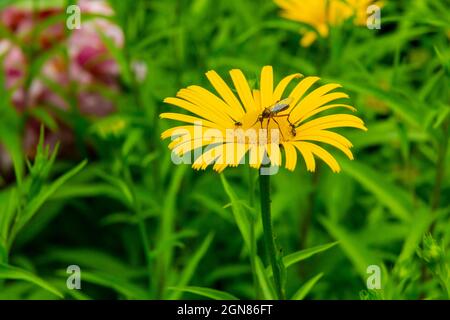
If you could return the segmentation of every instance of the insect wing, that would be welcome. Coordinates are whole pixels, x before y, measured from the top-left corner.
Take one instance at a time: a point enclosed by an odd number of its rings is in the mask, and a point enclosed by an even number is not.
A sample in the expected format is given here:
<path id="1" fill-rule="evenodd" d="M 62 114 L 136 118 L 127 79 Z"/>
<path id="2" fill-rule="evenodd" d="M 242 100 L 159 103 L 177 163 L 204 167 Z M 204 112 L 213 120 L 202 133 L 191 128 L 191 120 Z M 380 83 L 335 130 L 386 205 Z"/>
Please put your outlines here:
<path id="1" fill-rule="evenodd" d="M 271 112 L 276 113 L 286 110 L 289 106 L 292 101 L 292 98 L 287 98 L 280 101 L 273 105 L 270 109 Z"/>

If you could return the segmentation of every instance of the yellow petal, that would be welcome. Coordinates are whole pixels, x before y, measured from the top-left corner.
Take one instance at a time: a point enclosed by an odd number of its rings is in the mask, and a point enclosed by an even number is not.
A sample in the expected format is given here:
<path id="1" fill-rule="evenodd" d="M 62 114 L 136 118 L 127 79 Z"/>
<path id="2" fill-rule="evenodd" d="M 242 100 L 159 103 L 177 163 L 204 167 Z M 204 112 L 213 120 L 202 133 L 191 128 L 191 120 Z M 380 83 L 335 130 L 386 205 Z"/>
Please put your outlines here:
<path id="1" fill-rule="evenodd" d="M 313 31 L 306 31 L 300 41 L 301 46 L 306 48 L 310 46 L 317 38 L 317 33 Z"/>
<path id="2" fill-rule="evenodd" d="M 313 172 L 315 171 L 315 160 L 310 148 L 305 143 L 301 142 L 292 142 L 292 145 L 296 147 L 298 149 L 302 156 L 305 162 L 308 171 Z"/>
<path id="3" fill-rule="evenodd" d="M 298 120 L 299 123 L 304 121 L 317 114 L 324 111 L 335 108 L 340 108 L 340 107 L 349 109 L 350 110 L 354 112 L 357 110 L 353 107 L 348 105 L 342 104 L 331 104 L 333 105 L 329 105 L 318 108 L 311 111 L 300 117 Z"/>
<path id="4" fill-rule="evenodd" d="M 204 94 L 194 90 L 188 89 L 182 89 L 177 93 L 177 97 L 179 97 L 188 101 L 195 105 L 200 109 L 212 119 L 219 119 L 214 122 L 220 123 L 224 123 L 224 126 L 234 125 L 234 122 L 227 112 L 225 108 L 220 108 L 216 105 L 209 103 L 208 99 Z M 213 95 L 212 93 L 209 94 Z"/>
<path id="5" fill-rule="evenodd" d="M 192 166 L 195 169 L 203 169 L 203 170 L 207 168 L 207 166 L 215 162 L 218 158 L 222 156 L 224 148 L 224 144 L 220 144 L 220 145 L 208 147 L 204 150 L 204 153 L 195 160 Z"/>
<path id="6" fill-rule="evenodd" d="M 281 153 L 280 148 L 278 144 L 268 144 L 267 147 L 267 152 L 272 166 L 280 166 L 281 164 Z"/>
<path id="7" fill-rule="evenodd" d="M 219 173 L 223 172 L 228 166 L 227 164 L 220 164 L 216 163 L 213 167 L 214 170 Z"/>
<path id="8" fill-rule="evenodd" d="M 240 119 L 244 113 L 244 111 L 240 103 L 224 80 L 214 71 L 209 71 L 205 74 L 213 86 L 216 90 L 221 96 L 231 109 L 233 114 L 233 119 L 236 120 Z"/>
<path id="9" fill-rule="evenodd" d="M 209 105 L 213 108 L 228 115 L 232 120 L 237 119 L 241 116 L 235 112 L 234 111 L 231 107 L 220 98 L 208 90 L 199 86 L 193 85 L 187 88 L 187 89 L 192 91 L 199 95 L 204 102 Z"/>
<path id="10" fill-rule="evenodd" d="M 261 102 L 261 95 L 259 90 L 255 89 L 254 88 L 253 93 L 254 100 L 258 110 L 261 110 L 262 109 Z"/>
<path id="11" fill-rule="evenodd" d="M 288 110 L 289 113 L 297 104 L 309 88 L 316 82 L 321 78 L 317 77 L 306 77 L 301 81 L 299 82 L 295 88 L 294 88 L 289 96 L 293 98 L 290 108 Z"/>
<path id="12" fill-rule="evenodd" d="M 251 146 L 250 144 L 249 159 L 249 163 L 252 168 L 258 168 L 260 167 L 262 162 L 263 162 L 265 151 L 265 146 L 263 146 L 256 144 L 252 144 Z"/>
<path id="13" fill-rule="evenodd" d="M 322 96 L 316 96 L 312 98 L 308 96 L 298 104 L 294 110 L 293 110 L 291 115 L 291 119 L 293 123 L 297 123 L 304 115 L 322 106 L 331 101 L 338 99 L 344 98 L 348 98 L 347 94 L 340 92 L 332 93 Z"/>
<path id="14" fill-rule="evenodd" d="M 187 126 L 179 126 L 173 127 L 164 131 L 161 135 L 161 139 L 166 139 L 170 137 L 175 133 L 183 135 L 188 134 L 189 134 L 194 127 L 195 126 L 189 125 Z"/>
<path id="15" fill-rule="evenodd" d="M 302 132 L 301 134 L 297 134 L 295 141 L 296 140 L 300 141 L 303 140 L 308 140 L 304 138 L 308 138 L 310 136 L 319 136 L 327 138 L 334 140 L 339 143 L 348 148 L 352 148 L 352 144 L 348 139 L 341 135 L 337 133 L 325 130 L 320 130 L 310 129 L 312 130 L 307 130 Z"/>
<path id="16" fill-rule="evenodd" d="M 241 70 L 237 69 L 230 70 L 231 77 L 237 92 L 240 98 L 243 105 L 247 112 L 251 112 L 257 110 L 256 107 L 255 102 L 253 98 L 251 90 L 245 77 Z"/>
<path id="17" fill-rule="evenodd" d="M 328 137 L 321 136 L 317 135 L 317 136 L 313 135 L 309 135 L 307 136 L 303 136 L 297 140 L 295 141 L 313 141 L 322 142 L 333 146 L 337 148 L 343 152 L 349 159 L 353 160 L 353 155 L 349 148 L 348 147 L 343 145 L 337 141 Z"/>
<path id="18" fill-rule="evenodd" d="M 330 128 L 343 127 L 353 127 L 362 129 L 367 130 L 364 126 L 363 121 L 359 118 L 355 116 L 346 114 L 337 114 L 335 115 L 324 116 L 310 121 L 303 124 L 296 129 L 298 133 L 314 128 L 314 129 L 321 130 Z"/>
<path id="19" fill-rule="evenodd" d="M 225 155 L 226 163 L 231 166 L 235 167 L 239 165 L 244 159 L 245 155 L 249 149 L 249 145 L 248 144 L 240 143 L 228 143 L 226 144 Z"/>
<path id="20" fill-rule="evenodd" d="M 263 108 L 269 107 L 272 103 L 273 89 L 273 70 L 271 66 L 265 66 L 262 68 L 261 75 L 260 83 L 261 97 L 261 104 Z"/>
<path id="21" fill-rule="evenodd" d="M 176 113 L 164 113 L 160 114 L 160 119 L 169 119 L 173 120 L 182 121 L 188 123 L 198 124 L 200 126 L 205 126 L 213 128 L 217 126 L 215 123 L 197 117 Z"/>
<path id="22" fill-rule="evenodd" d="M 292 171 L 295 169 L 297 161 L 297 153 L 294 146 L 290 143 L 285 143 L 284 142 L 283 147 L 285 151 L 285 166 L 288 170 Z"/>
<path id="23" fill-rule="evenodd" d="M 181 156 L 182 155 L 195 149 L 206 146 L 213 143 L 218 143 L 222 142 L 223 144 L 223 140 L 218 139 L 213 142 L 211 139 L 193 139 L 191 140 L 185 140 L 178 143 L 176 145 L 173 149 L 171 147 L 171 145 L 169 145 L 173 152 Z"/>
<path id="24" fill-rule="evenodd" d="M 219 116 L 214 112 L 205 107 L 198 104 L 194 104 L 195 99 L 189 97 L 187 91 L 181 91 L 176 95 L 186 100 L 178 99 L 180 98 L 172 98 L 172 97 L 164 99 L 164 102 L 173 105 L 177 106 L 199 116 L 206 120 L 214 122 L 221 127 L 228 127 L 233 125 L 235 123 L 230 119 L 223 116 Z M 187 100 L 191 101 L 185 101 Z"/>
<path id="25" fill-rule="evenodd" d="M 273 95 L 273 99 L 271 102 L 271 104 L 275 103 L 281 99 L 286 88 L 293 79 L 297 79 L 303 77 L 303 75 L 299 73 L 297 73 L 288 76 L 282 79 L 276 87 Z"/>
<path id="26" fill-rule="evenodd" d="M 311 143 L 307 142 L 294 142 L 294 143 L 300 151 L 301 149 L 308 150 L 321 159 L 331 168 L 333 172 L 340 172 L 340 166 L 332 155 L 324 149 L 323 148 Z"/>

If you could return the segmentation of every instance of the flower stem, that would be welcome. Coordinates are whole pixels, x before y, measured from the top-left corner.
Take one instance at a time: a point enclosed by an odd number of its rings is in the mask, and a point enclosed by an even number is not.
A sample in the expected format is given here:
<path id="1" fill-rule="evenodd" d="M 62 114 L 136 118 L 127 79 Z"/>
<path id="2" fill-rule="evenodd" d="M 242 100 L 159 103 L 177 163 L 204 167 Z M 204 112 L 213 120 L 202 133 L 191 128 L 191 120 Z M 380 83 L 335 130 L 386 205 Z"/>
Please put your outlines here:
<path id="1" fill-rule="evenodd" d="M 284 299 L 284 293 L 282 288 L 281 279 L 281 272 L 280 267 L 278 263 L 277 257 L 277 253 L 275 249 L 275 243 L 273 234 L 271 217 L 270 182 L 270 175 L 266 175 L 262 174 L 260 169 L 259 175 L 260 189 L 261 212 L 263 228 L 263 233 L 266 250 L 269 257 L 273 273 L 273 277 L 276 291 L 278 299 Z"/>

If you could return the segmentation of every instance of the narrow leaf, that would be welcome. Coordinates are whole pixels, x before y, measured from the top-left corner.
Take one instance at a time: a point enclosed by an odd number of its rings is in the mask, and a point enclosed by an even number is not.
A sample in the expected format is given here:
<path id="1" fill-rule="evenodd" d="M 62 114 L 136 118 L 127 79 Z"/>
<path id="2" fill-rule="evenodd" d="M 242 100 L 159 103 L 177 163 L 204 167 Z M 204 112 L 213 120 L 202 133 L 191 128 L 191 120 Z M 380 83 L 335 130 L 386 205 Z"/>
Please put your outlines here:
<path id="1" fill-rule="evenodd" d="M 4 264 L 0 264 L 0 279 L 23 280 L 32 283 L 61 298 L 64 298 L 62 293 L 50 284 L 44 280 L 33 274 L 28 271 L 19 268 Z"/>
<path id="2" fill-rule="evenodd" d="M 244 240 L 245 245 L 250 252 L 251 246 L 250 227 L 249 229 L 250 224 L 249 220 L 244 209 L 241 204 L 239 199 L 236 195 L 223 174 L 220 175 L 224 189 L 228 196 L 230 200 L 233 214 L 238 227 Z"/>
<path id="3" fill-rule="evenodd" d="M 291 300 L 303 300 L 315 285 L 322 277 L 324 273 L 320 273 L 306 282 L 292 297 Z"/>
<path id="4" fill-rule="evenodd" d="M 199 263 L 207 251 L 213 239 L 213 234 L 209 234 L 206 238 L 192 257 L 186 267 L 183 271 L 180 278 L 177 283 L 179 287 L 183 287 L 187 285 L 191 279 L 197 268 Z M 176 300 L 180 298 L 181 292 L 177 291 L 170 296 L 169 300 Z"/>
<path id="5" fill-rule="evenodd" d="M 238 298 L 228 293 L 214 289 L 199 287 L 191 286 L 187 286 L 189 287 L 171 287 L 168 289 L 175 290 L 196 294 L 202 296 L 215 300 L 238 300 Z"/>

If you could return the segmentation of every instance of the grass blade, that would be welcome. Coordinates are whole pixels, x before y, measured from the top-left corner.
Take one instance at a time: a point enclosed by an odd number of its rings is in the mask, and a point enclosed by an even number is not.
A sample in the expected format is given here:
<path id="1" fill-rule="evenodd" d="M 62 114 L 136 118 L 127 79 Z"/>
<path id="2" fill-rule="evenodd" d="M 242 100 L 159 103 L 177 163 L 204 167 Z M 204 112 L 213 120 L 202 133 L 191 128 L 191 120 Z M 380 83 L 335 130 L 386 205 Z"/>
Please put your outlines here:
<path id="1" fill-rule="evenodd" d="M 319 253 L 327 250 L 333 247 L 339 243 L 337 240 L 336 242 L 328 243 L 329 244 L 320 245 L 310 248 L 299 251 L 296 252 L 288 255 L 283 258 L 283 263 L 287 269 L 290 266 L 303 260 L 305 260 Z M 267 271 L 268 275 L 271 276 L 272 272 L 270 268 L 268 268 Z"/>
<path id="2" fill-rule="evenodd" d="M 207 251 L 210 246 L 213 239 L 213 234 L 209 234 L 197 250 L 190 260 L 186 267 L 183 271 L 180 278 L 177 283 L 179 287 L 184 287 L 188 284 L 192 277 L 199 263 Z M 178 300 L 182 292 L 178 291 L 174 293 L 168 298 L 171 300 Z"/>
<path id="3" fill-rule="evenodd" d="M 44 280 L 33 274 L 28 271 L 19 268 L 4 264 L 0 264 L 0 279 L 23 280 L 34 284 L 59 297 L 60 298 L 64 298 L 63 294 L 59 291 L 53 286 Z"/>
<path id="4" fill-rule="evenodd" d="M 371 252 L 360 239 L 351 234 L 346 230 L 341 227 L 330 220 L 325 218 L 321 218 L 320 221 L 332 236 L 339 241 L 341 247 L 347 256 L 353 263 L 360 276 L 364 278 L 366 277 L 366 270 L 369 265 L 376 264 L 380 264 L 380 262 L 377 258 L 372 256 Z"/>
<path id="5" fill-rule="evenodd" d="M 317 246 L 299 251 L 288 255 L 283 258 L 285 266 L 288 267 L 296 263 L 309 258 L 319 253 L 327 250 L 333 247 L 339 243 L 337 242 L 334 242 L 326 244 Z"/>
<path id="6" fill-rule="evenodd" d="M 262 291 L 264 298 L 264 299 L 271 300 L 275 299 L 276 295 L 274 289 L 274 288 L 271 283 L 268 274 L 264 268 L 263 264 L 259 257 L 257 257 L 255 266 L 258 282 L 259 285 Z"/>
<path id="7" fill-rule="evenodd" d="M 320 273 L 306 282 L 292 297 L 291 300 L 303 300 L 311 290 L 318 281 L 322 278 L 323 274 L 324 273 Z"/>
<path id="8" fill-rule="evenodd" d="M 123 278 L 119 277 L 112 276 L 108 274 L 104 274 L 93 272 L 88 272 L 84 271 L 81 273 L 82 281 L 83 281 L 113 289 L 118 293 L 123 295 L 128 298 L 133 299 L 148 299 L 150 296 L 148 292 L 137 286 L 127 281 L 124 281 Z"/>
<path id="9" fill-rule="evenodd" d="M 406 192 L 390 182 L 370 167 L 360 162 L 353 160 L 353 162 L 340 156 L 338 160 L 342 167 L 344 172 L 356 180 L 377 197 L 379 201 L 383 203 L 398 219 L 408 222 L 412 219 L 411 214 L 413 210 L 412 200 Z"/>
<path id="10" fill-rule="evenodd" d="M 228 293 L 221 291 L 213 289 L 200 287 L 190 286 L 186 287 L 172 287 L 168 289 L 175 290 L 196 294 L 202 296 L 215 300 L 239 300 L 238 298 Z"/>
<path id="11" fill-rule="evenodd" d="M 22 215 L 18 221 L 14 228 L 16 234 L 36 213 L 49 198 L 63 185 L 71 178 L 81 171 L 86 165 L 87 161 L 85 160 L 78 165 L 74 168 L 60 177 L 49 186 L 45 188 L 40 194 L 33 199 L 25 209 Z"/>
<path id="12" fill-rule="evenodd" d="M 250 253 L 251 250 L 251 244 L 250 227 L 249 229 L 250 224 L 249 220 L 243 207 L 240 202 L 239 198 L 236 195 L 223 174 L 220 175 L 224 189 L 230 200 L 231 204 L 232 211 L 237 225 L 239 229 L 244 240 L 244 242 Z"/>

